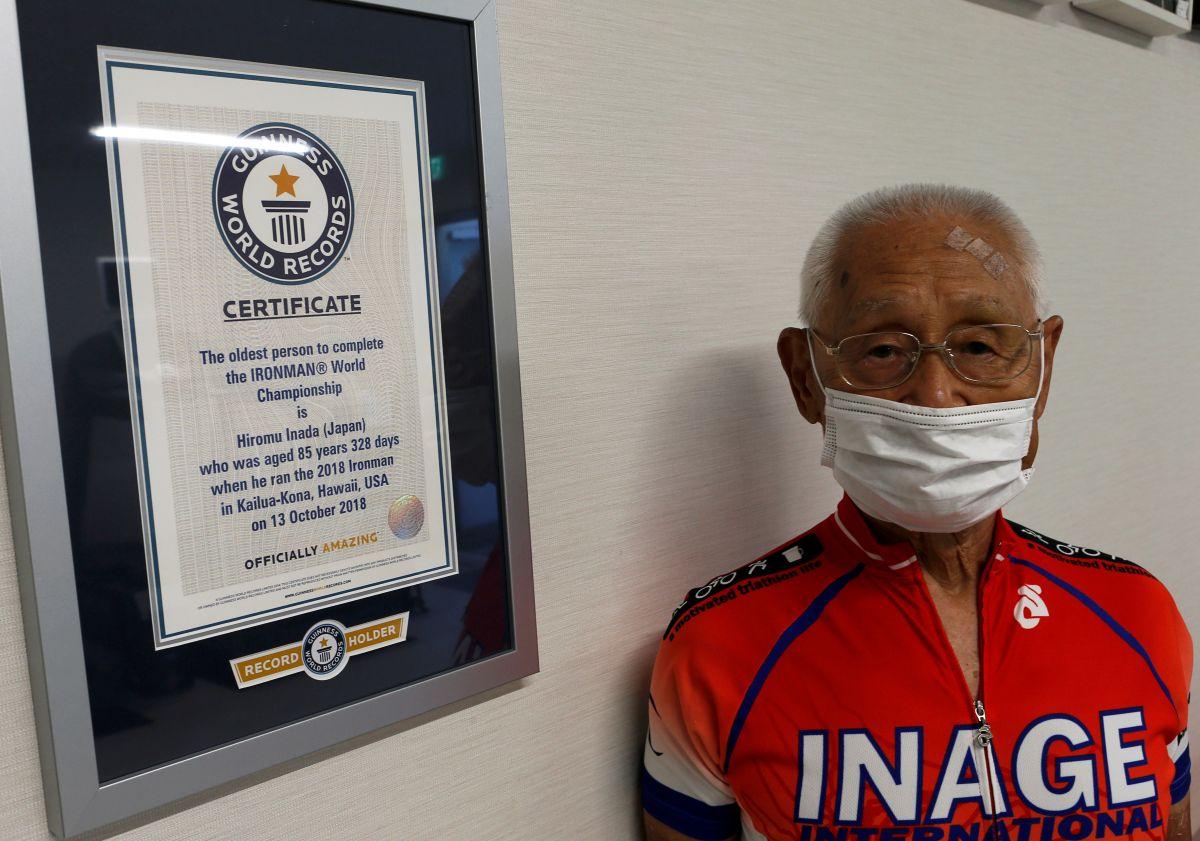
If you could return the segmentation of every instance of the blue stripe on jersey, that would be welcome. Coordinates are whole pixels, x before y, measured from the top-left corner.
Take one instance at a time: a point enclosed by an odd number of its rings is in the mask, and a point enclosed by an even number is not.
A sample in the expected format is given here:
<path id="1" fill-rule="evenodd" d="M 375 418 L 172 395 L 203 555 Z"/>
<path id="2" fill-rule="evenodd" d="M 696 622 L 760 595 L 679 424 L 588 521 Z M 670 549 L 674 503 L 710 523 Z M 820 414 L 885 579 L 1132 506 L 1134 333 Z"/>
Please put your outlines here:
<path id="1" fill-rule="evenodd" d="M 823 611 L 848 583 L 863 571 L 865 565 L 859 564 L 827 586 L 806 609 L 780 636 L 759 668 L 745 694 L 737 712 L 728 737 L 722 771 L 728 772 L 733 751 L 749 713 L 769 674 L 781 657 L 795 640 L 818 620 Z"/>
<path id="2" fill-rule="evenodd" d="M 1185 748 L 1183 752 L 1175 761 L 1175 775 L 1170 787 L 1171 801 L 1174 805 L 1182 800 L 1188 795 L 1190 788 L 1190 748 Z"/>
<path id="3" fill-rule="evenodd" d="M 667 826 L 689 837 L 703 841 L 725 841 L 736 836 L 740 828 L 739 808 L 736 804 L 713 806 L 674 790 L 655 779 L 643 766 L 642 783 L 643 805 L 646 812 Z"/>
<path id="4" fill-rule="evenodd" d="M 1102 620 L 1136 653 L 1144 660 L 1158 684 L 1173 707 L 1174 702 L 1170 692 L 1154 665 L 1148 653 L 1138 640 L 1088 595 L 1064 580 L 1029 561 L 1010 555 L 1010 562 L 1028 567 L 1040 573 L 1074 596 Z"/>

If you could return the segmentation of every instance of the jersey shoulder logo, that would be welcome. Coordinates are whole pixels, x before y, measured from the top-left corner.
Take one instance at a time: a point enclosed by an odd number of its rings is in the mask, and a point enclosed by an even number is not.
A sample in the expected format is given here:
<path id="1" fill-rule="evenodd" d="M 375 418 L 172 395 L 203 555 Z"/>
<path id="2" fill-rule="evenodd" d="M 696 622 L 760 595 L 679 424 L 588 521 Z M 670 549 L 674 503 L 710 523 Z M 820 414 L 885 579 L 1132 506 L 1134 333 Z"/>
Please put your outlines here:
<path id="1" fill-rule="evenodd" d="M 1019 599 L 1014 607 L 1014 618 L 1021 627 L 1028 630 L 1037 626 L 1041 619 L 1049 616 L 1049 611 L 1041 595 L 1043 589 L 1037 584 L 1026 584 L 1018 588 Z"/>
<path id="2" fill-rule="evenodd" d="M 1135 562 L 1130 560 L 1094 549 L 1083 547 L 1042 534 L 1008 519 L 1008 524 L 1016 535 L 1032 545 L 1046 550 L 1073 565 L 1105 570 L 1115 572 L 1153 577 L 1151 573 Z"/>
<path id="3" fill-rule="evenodd" d="M 758 590 L 774 585 L 819 568 L 822 563 L 816 559 L 824 548 L 818 536 L 810 532 L 766 554 L 752 562 L 712 580 L 700 587 L 691 590 L 673 612 L 671 621 L 663 636 L 664 640 L 672 640 L 677 632 L 695 616 Z"/>
<path id="4" fill-rule="evenodd" d="M 285 123 L 268 123 L 246 129 L 220 157 L 213 180 L 213 208 L 219 230 L 227 248 L 245 269 L 272 283 L 294 285 L 310 282 L 329 272 L 344 254 L 353 227 L 354 205 L 349 179 L 340 161 L 327 144 L 310 131 Z"/>

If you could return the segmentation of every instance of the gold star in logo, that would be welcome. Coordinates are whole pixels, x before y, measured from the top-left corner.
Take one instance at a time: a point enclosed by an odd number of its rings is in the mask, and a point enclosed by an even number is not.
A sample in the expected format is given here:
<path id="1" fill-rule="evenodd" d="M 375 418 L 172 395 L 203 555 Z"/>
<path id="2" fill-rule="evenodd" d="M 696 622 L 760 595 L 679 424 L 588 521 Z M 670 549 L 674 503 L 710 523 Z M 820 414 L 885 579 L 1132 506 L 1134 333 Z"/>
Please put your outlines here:
<path id="1" fill-rule="evenodd" d="M 276 197 L 286 194 L 296 195 L 294 188 L 294 184 L 299 178 L 299 176 L 290 175 L 286 169 L 286 164 L 281 164 L 280 172 L 275 175 L 267 176 L 276 183 Z"/>

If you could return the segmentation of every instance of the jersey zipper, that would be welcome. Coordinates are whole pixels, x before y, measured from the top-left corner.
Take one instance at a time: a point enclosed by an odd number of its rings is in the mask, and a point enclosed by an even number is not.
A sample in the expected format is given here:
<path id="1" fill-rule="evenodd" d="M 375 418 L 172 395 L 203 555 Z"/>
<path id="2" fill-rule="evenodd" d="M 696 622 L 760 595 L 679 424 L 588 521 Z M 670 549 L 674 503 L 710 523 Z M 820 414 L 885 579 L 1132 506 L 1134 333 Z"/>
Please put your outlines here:
<path id="1" fill-rule="evenodd" d="M 989 811 L 994 838 L 999 838 L 996 834 L 997 813 L 995 791 L 996 781 L 993 780 L 992 771 L 994 757 L 992 744 L 994 736 L 991 725 L 987 718 L 984 703 L 986 671 L 985 667 L 984 628 L 985 615 L 984 595 L 987 578 L 991 570 L 995 555 L 991 552 L 981 569 L 977 583 L 977 643 L 979 663 L 978 697 L 974 700 L 973 711 L 979 724 L 976 733 L 976 740 L 982 750 L 984 768 L 982 773 L 976 773 L 980 780 L 981 795 L 989 805 Z"/>
<path id="2" fill-rule="evenodd" d="M 977 699 L 974 704 L 974 711 L 979 725 L 976 731 L 975 740 L 981 749 L 983 756 L 984 772 L 979 774 L 981 795 L 988 804 L 994 840 L 999 838 L 996 829 L 997 820 L 996 813 L 995 783 L 991 774 L 993 761 L 992 742 L 993 736 L 991 727 L 988 721 L 982 700 Z"/>
<path id="3" fill-rule="evenodd" d="M 983 769 L 977 769 L 982 802 L 987 804 L 991 827 L 991 839 L 998 839 L 996 789 L 997 781 L 993 779 L 992 770 L 994 759 L 993 739 L 994 733 L 984 705 L 985 688 L 984 607 L 984 587 L 995 556 L 993 551 L 981 568 L 977 585 L 977 643 L 979 663 L 979 676 L 978 697 L 973 697 L 963 669 L 958 660 L 919 566 L 914 564 L 924 595 L 927 600 L 950 660 L 959 677 L 964 696 L 970 700 L 970 707 L 976 726 L 973 742 L 979 747 L 983 757 Z"/>

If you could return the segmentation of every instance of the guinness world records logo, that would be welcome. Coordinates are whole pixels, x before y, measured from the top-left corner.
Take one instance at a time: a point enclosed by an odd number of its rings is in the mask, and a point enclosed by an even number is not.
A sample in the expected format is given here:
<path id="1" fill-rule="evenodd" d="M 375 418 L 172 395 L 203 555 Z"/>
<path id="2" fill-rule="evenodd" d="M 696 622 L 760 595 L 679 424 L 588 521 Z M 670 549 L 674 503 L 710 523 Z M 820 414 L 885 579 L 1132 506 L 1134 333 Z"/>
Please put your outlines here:
<path id="1" fill-rule="evenodd" d="M 341 162 L 325 142 L 302 127 L 274 121 L 249 128 L 237 137 L 239 142 L 226 149 L 217 164 L 213 184 L 214 215 L 223 240 L 235 258 L 252 273 L 274 283 L 294 285 L 310 282 L 330 271 L 344 253 L 353 228 L 354 204 L 350 183 Z"/>
<path id="2" fill-rule="evenodd" d="M 311 627 L 301 642 L 301 658 L 303 667 L 310 677 L 319 680 L 328 680 L 338 675 L 348 662 L 346 630 L 340 623 L 334 620 L 324 620 Z"/>

